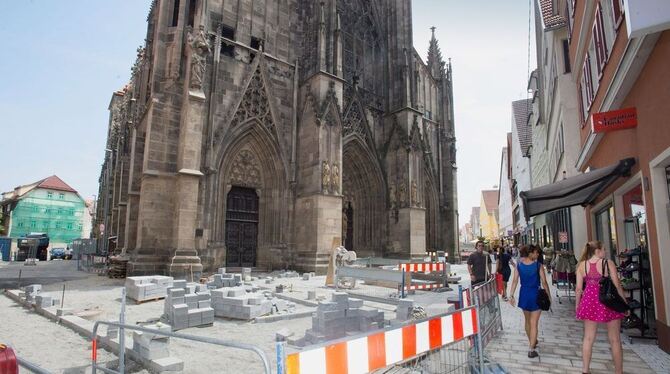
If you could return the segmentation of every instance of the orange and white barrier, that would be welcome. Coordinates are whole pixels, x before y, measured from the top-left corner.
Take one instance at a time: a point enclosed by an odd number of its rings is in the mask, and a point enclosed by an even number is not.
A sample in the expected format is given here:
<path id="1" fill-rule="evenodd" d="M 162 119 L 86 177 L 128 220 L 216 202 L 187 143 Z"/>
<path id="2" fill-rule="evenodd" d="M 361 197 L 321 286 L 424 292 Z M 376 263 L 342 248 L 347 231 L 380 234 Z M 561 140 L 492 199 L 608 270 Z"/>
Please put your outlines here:
<path id="1" fill-rule="evenodd" d="M 478 333 L 477 313 L 474 307 L 441 316 L 434 317 L 428 320 L 380 332 L 374 332 L 369 335 L 291 354 L 286 357 L 286 374 L 359 374 L 366 373 L 395 364 Z"/>
<path id="2" fill-rule="evenodd" d="M 409 272 L 422 272 L 426 273 L 438 271 L 444 271 L 445 267 L 445 264 L 441 262 L 434 263 L 406 263 L 400 264 L 400 269 Z"/>
<path id="3" fill-rule="evenodd" d="M 431 284 L 418 284 L 410 285 L 405 287 L 405 290 L 427 290 L 439 288 L 443 287 L 444 286 L 438 283 L 433 283 Z"/>
<path id="4" fill-rule="evenodd" d="M 461 291 L 461 295 L 462 303 L 461 308 L 466 308 L 472 305 L 471 298 L 471 294 L 469 289 L 464 287 Z"/>

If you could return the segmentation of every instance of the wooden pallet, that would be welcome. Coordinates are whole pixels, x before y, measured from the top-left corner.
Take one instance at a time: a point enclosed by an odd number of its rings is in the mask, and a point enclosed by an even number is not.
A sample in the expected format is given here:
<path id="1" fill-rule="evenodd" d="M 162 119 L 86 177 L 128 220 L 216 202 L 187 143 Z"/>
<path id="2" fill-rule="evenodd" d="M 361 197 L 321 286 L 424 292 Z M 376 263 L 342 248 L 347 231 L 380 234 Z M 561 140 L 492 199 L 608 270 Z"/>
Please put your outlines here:
<path id="1" fill-rule="evenodd" d="M 157 297 L 143 300 L 135 300 L 136 304 L 137 305 L 144 304 L 144 303 L 157 301 L 165 299 L 165 296 L 159 296 L 161 297 Z"/>

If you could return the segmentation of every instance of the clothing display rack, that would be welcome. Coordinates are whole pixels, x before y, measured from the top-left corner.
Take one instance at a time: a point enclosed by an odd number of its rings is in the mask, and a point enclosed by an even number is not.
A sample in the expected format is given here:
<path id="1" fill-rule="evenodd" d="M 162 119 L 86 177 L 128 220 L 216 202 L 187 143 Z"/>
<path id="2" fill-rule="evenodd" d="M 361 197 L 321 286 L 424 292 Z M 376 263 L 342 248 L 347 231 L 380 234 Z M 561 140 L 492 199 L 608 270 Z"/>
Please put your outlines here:
<path id="1" fill-rule="evenodd" d="M 574 291 L 576 280 L 576 273 L 575 275 L 577 261 L 572 253 L 566 250 L 563 250 L 556 253 L 551 263 L 551 267 L 553 268 L 552 275 L 552 283 L 556 288 L 556 296 L 559 304 L 562 304 L 561 296 L 558 292 L 563 292 L 565 297 L 569 300 L 574 300 Z"/>
<path id="2" fill-rule="evenodd" d="M 618 256 L 623 260 L 618 267 L 618 271 L 621 279 L 622 287 L 628 295 L 627 299 L 631 312 L 630 316 L 625 318 L 622 322 L 622 328 L 631 343 L 635 339 L 657 339 L 656 333 L 652 327 L 654 306 L 652 286 L 650 277 L 651 271 L 649 264 L 649 255 L 646 247 L 640 246 L 631 250 L 623 252 Z M 639 333 L 628 333 L 635 330 L 639 331 Z"/>

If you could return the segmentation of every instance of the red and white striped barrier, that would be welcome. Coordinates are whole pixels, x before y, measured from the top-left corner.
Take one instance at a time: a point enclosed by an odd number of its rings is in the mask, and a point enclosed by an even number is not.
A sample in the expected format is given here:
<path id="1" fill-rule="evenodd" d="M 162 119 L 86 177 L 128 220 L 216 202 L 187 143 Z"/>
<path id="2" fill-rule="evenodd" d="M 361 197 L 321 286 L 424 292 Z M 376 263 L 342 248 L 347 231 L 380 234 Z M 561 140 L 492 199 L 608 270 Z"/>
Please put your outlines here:
<path id="1" fill-rule="evenodd" d="M 425 321 L 389 330 L 369 334 L 369 335 L 291 354 L 286 357 L 286 374 L 359 374 L 366 373 L 410 359 L 429 351 L 460 340 L 464 338 L 478 333 L 476 309 L 472 308 L 455 312 L 442 316 L 435 317 Z"/>
<path id="2" fill-rule="evenodd" d="M 471 294 L 469 289 L 468 288 L 464 288 L 461 292 L 461 298 L 463 301 L 463 305 L 461 305 L 461 308 L 465 308 L 470 306 L 472 305 L 471 298 Z"/>
<path id="3" fill-rule="evenodd" d="M 433 283 L 431 284 L 420 284 L 410 285 L 405 287 L 405 290 L 427 290 L 439 288 L 443 287 L 444 286 L 438 283 Z"/>
<path id="4" fill-rule="evenodd" d="M 422 272 L 426 273 L 438 271 L 444 271 L 445 267 L 445 264 L 441 262 L 435 263 L 406 263 L 400 264 L 400 269 L 409 272 Z"/>

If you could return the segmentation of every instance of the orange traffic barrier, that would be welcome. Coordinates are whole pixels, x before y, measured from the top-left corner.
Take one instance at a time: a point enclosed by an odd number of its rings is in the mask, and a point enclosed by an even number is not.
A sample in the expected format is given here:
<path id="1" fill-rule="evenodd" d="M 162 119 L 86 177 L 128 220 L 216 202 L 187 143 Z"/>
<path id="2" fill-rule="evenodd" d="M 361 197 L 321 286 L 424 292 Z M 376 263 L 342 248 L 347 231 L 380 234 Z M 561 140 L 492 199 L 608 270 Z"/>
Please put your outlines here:
<path id="1" fill-rule="evenodd" d="M 409 272 L 423 272 L 425 273 L 439 271 L 444 271 L 445 267 L 445 264 L 441 262 L 437 263 L 406 263 L 400 264 L 400 269 Z"/>
<path id="2" fill-rule="evenodd" d="M 286 374 L 357 374 L 366 373 L 413 358 L 419 355 L 478 333 L 476 309 L 470 308 L 416 323 L 355 338 L 291 354 L 286 357 Z"/>

